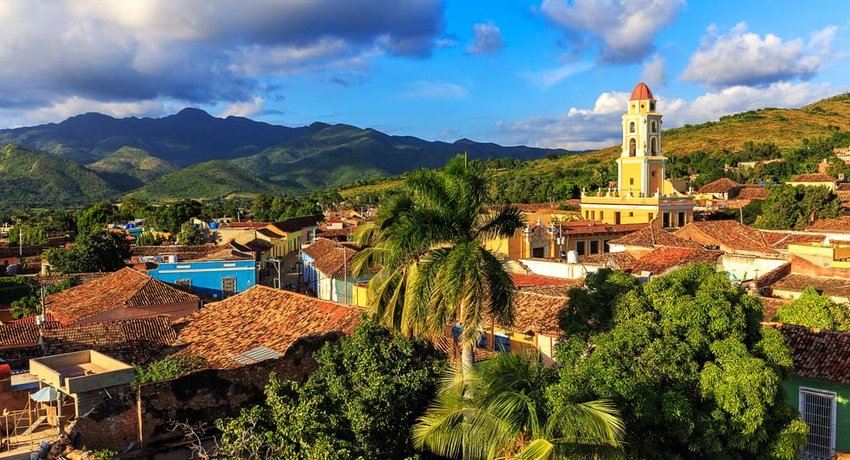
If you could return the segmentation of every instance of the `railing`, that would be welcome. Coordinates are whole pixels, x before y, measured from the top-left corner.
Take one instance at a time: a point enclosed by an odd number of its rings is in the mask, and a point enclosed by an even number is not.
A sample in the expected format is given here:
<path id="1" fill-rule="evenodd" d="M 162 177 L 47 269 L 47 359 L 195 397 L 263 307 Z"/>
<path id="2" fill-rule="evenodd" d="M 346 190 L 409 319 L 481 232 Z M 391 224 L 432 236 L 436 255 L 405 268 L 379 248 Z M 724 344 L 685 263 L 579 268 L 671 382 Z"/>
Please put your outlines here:
<path id="1" fill-rule="evenodd" d="M 28 401 L 25 409 L 10 411 L 4 411 L 0 417 L 1 424 L 0 429 L 0 452 L 26 447 L 32 452 L 37 451 L 40 441 L 55 440 L 58 435 L 56 408 L 36 403 L 34 407 L 32 401 Z"/>

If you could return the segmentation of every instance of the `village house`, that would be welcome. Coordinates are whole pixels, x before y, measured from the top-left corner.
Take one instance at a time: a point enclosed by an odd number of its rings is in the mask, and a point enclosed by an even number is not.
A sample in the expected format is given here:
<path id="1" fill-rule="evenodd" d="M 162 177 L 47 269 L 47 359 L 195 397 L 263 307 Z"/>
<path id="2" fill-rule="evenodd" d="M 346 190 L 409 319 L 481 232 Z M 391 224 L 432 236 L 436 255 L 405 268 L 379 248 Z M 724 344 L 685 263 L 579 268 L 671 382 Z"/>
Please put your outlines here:
<path id="1" fill-rule="evenodd" d="M 731 179 L 723 177 L 708 183 L 699 188 L 695 197 L 696 201 L 707 200 L 725 200 L 734 199 L 745 186 Z"/>
<path id="2" fill-rule="evenodd" d="M 135 268 L 146 271 L 150 275 L 165 282 L 178 285 L 199 295 L 206 300 L 214 300 L 240 292 L 258 283 L 259 269 L 268 257 L 268 251 L 271 246 L 267 241 L 255 239 L 243 244 L 230 241 L 222 245 L 170 246 L 131 246 L 131 262 Z"/>
<path id="3" fill-rule="evenodd" d="M 189 314 L 200 307 L 200 300 L 198 296 L 175 287 L 146 274 L 130 268 L 124 268 L 102 277 L 46 297 L 45 302 L 46 313 L 63 324 L 69 324 L 162 315 L 168 315 L 173 320 Z"/>
<path id="4" fill-rule="evenodd" d="M 808 174 L 802 174 L 797 176 L 786 182 L 787 185 L 796 186 L 816 186 L 825 187 L 832 191 L 835 191 L 837 186 L 837 180 L 829 175 L 821 173 L 812 173 Z"/>
<path id="5" fill-rule="evenodd" d="M 806 446 L 803 450 L 801 458 L 821 458 L 828 459 L 838 452 L 850 453 L 850 362 L 847 358 L 850 354 L 850 333 L 817 329 L 786 324 L 766 323 L 765 327 L 773 327 L 781 333 L 791 351 L 793 362 L 793 374 L 782 382 L 788 403 L 799 411 L 801 417 L 809 427 Z"/>
<path id="6" fill-rule="evenodd" d="M 772 296 L 785 299 L 797 299 L 808 286 L 812 286 L 819 292 L 830 297 L 835 301 L 842 303 L 850 301 L 850 242 L 830 241 L 792 244 L 788 246 L 789 263 L 787 270 L 769 284 L 769 291 Z"/>
<path id="7" fill-rule="evenodd" d="M 365 295 L 357 285 L 367 282 L 371 278 L 371 274 L 356 277 L 352 275 L 353 258 L 359 251 L 335 241 L 319 238 L 302 250 L 303 281 L 308 292 L 314 293 L 319 299 L 333 301 L 348 304 L 365 304 Z"/>
<path id="8" fill-rule="evenodd" d="M 179 355 L 201 357 L 212 369 L 231 369 L 283 356 L 292 344 L 303 336 L 314 334 L 349 334 L 359 325 L 362 311 L 358 308 L 321 300 L 289 291 L 275 289 L 264 286 L 256 286 L 242 293 L 208 305 L 178 323 L 179 329 L 177 346 Z"/>
<path id="9" fill-rule="evenodd" d="M 299 250 L 303 244 L 309 244 L 314 238 L 318 225 L 325 217 L 320 214 L 318 215 L 304 216 L 287 219 L 283 221 L 272 223 L 262 229 L 257 229 L 257 238 L 264 239 L 270 242 L 273 246 L 270 252 L 270 258 L 281 258 L 291 254 Z"/>

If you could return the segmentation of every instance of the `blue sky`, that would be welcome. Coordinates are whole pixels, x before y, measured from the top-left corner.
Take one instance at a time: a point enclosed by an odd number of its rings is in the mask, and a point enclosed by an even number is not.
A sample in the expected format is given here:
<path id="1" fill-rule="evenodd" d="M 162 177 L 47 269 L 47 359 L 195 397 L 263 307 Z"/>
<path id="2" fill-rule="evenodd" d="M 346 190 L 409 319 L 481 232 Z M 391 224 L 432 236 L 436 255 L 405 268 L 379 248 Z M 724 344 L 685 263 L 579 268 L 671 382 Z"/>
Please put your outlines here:
<path id="1" fill-rule="evenodd" d="M 581 149 L 616 144 L 620 118 L 628 93 L 638 81 L 647 80 L 658 99 L 667 127 L 713 120 L 725 114 L 767 106 L 794 107 L 849 90 L 850 8 L 844 1 L 782 2 L 770 1 L 592 0 L 255 0 L 243 3 L 224 0 L 138 0 L 126 3 L 109 0 L 59 0 L 52 2 L 7 0 L 0 4 L 0 61 L 0 127 L 59 121 L 80 112 L 97 111 L 117 116 L 163 116 L 187 106 L 200 107 L 217 116 L 237 115 L 291 126 L 320 121 L 377 128 L 388 133 L 451 141 L 464 137 L 479 141 Z"/>

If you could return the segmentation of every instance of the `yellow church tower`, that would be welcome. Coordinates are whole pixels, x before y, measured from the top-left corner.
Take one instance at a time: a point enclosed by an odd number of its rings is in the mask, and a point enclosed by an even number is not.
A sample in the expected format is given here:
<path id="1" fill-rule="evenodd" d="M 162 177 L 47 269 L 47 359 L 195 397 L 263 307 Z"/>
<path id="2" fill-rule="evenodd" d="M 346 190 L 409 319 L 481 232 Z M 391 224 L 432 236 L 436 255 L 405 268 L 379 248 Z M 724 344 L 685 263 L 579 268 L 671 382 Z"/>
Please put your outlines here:
<path id="1" fill-rule="evenodd" d="M 622 117 L 622 149 L 618 160 L 618 177 L 616 189 L 600 189 L 596 196 L 587 195 L 583 190 L 581 200 L 581 210 L 584 218 L 611 224 L 648 223 L 658 218 L 664 228 L 681 227 L 693 220 L 694 199 L 675 187 L 672 182 L 666 179 L 666 159 L 662 154 L 661 132 L 662 116 L 657 110 L 655 98 L 647 85 L 641 81 L 634 89 L 629 100 L 626 113 Z"/>

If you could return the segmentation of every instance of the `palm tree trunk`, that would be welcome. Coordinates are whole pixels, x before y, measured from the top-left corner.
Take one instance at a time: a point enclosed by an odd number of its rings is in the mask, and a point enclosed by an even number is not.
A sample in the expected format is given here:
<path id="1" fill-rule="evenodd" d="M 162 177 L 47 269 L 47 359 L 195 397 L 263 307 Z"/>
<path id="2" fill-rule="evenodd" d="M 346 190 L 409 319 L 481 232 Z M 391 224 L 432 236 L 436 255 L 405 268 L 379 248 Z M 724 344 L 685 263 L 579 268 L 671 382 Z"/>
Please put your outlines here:
<path id="1" fill-rule="evenodd" d="M 466 343 L 461 345 L 462 349 L 461 363 L 464 377 L 464 380 L 466 380 L 467 369 L 472 369 L 475 361 L 474 348 L 474 343 Z"/>

